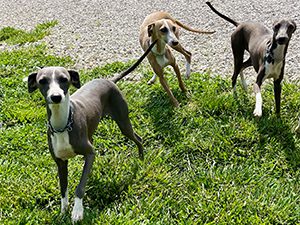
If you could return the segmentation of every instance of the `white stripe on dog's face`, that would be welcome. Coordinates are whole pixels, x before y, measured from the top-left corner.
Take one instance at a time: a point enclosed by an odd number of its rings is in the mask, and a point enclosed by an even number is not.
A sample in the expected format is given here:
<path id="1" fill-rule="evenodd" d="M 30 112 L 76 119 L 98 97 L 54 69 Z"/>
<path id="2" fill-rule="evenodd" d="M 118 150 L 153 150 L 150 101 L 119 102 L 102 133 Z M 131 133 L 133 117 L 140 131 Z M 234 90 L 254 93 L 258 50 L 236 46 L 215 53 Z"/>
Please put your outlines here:
<path id="1" fill-rule="evenodd" d="M 55 96 L 59 96 L 61 97 L 61 101 L 59 102 L 64 102 L 65 98 L 64 90 L 61 88 L 59 84 L 57 79 L 55 79 L 55 71 L 53 71 L 53 74 L 52 74 L 49 86 L 49 89 L 47 91 L 47 101 L 50 103 L 54 103 L 53 101 L 53 97 Z"/>
<path id="2" fill-rule="evenodd" d="M 165 19 L 164 24 L 165 26 L 168 30 L 166 38 L 167 38 L 166 43 L 171 46 L 173 45 L 173 42 L 178 42 L 178 40 L 173 31 L 166 20 Z"/>

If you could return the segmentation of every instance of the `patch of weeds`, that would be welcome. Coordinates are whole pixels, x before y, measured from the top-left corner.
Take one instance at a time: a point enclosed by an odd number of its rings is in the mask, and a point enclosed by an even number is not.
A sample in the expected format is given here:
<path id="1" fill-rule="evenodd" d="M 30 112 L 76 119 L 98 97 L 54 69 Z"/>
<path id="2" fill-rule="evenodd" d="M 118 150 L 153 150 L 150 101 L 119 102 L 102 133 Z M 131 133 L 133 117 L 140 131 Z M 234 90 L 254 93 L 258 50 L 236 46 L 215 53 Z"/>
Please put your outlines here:
<path id="1" fill-rule="evenodd" d="M 18 29 L 11 27 L 5 27 L 0 30 L 0 42 L 5 42 L 12 45 L 18 44 L 22 45 L 29 42 L 35 42 L 42 39 L 43 38 L 50 33 L 49 29 L 53 27 L 59 23 L 56 21 L 51 21 L 40 24 L 39 24 L 31 31 L 26 31 L 19 29 Z"/>

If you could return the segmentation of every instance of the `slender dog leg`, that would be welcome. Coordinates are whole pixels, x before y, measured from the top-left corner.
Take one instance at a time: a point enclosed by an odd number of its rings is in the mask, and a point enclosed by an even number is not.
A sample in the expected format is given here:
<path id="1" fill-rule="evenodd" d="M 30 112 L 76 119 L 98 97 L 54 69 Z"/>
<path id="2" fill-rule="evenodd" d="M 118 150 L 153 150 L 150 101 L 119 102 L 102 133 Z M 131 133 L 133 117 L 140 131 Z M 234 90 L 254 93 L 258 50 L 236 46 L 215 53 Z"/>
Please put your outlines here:
<path id="1" fill-rule="evenodd" d="M 278 80 L 274 80 L 274 90 L 275 102 L 276 112 L 277 116 L 280 116 L 280 109 L 281 95 L 281 91 L 282 87 L 281 86 L 281 79 L 276 79 Z"/>
<path id="2" fill-rule="evenodd" d="M 232 87 L 235 92 L 236 86 L 235 88 L 236 84 L 237 78 L 240 72 L 243 67 L 243 60 L 244 52 L 245 50 L 238 44 L 236 43 L 240 43 L 240 37 L 239 33 L 235 31 L 232 35 L 231 40 L 231 44 L 234 60 L 234 72 L 232 76 Z"/>
<path id="3" fill-rule="evenodd" d="M 138 147 L 139 152 L 139 156 L 142 161 L 144 157 L 143 150 L 144 150 L 142 144 L 142 139 L 134 132 L 130 121 L 128 117 L 127 119 L 121 121 L 116 121 L 120 129 L 123 134 L 124 135 L 130 139 L 135 142 Z"/>
<path id="4" fill-rule="evenodd" d="M 85 162 L 82 174 L 79 185 L 77 187 L 75 193 L 75 202 L 72 213 L 72 219 L 73 223 L 79 221 L 83 219 L 83 204 L 82 202 L 85 191 L 85 187 L 87 182 L 88 176 L 90 172 L 94 161 L 95 155 L 95 153 L 93 152 L 91 153 L 86 155 L 85 158 Z"/>
<path id="5" fill-rule="evenodd" d="M 115 120 L 119 127 L 123 135 L 124 135 L 131 140 L 135 142 L 138 148 L 139 152 L 139 156 L 141 160 L 142 160 L 144 156 L 143 151 L 144 149 L 142 144 L 142 140 L 134 131 L 132 127 L 132 125 L 129 118 L 128 106 L 125 100 L 120 92 L 119 91 L 114 93 L 115 94 L 111 96 L 109 113 L 113 120 Z"/>
<path id="6" fill-rule="evenodd" d="M 244 91 L 247 91 L 247 87 L 248 89 L 246 81 L 244 77 L 243 71 L 243 69 L 240 73 L 241 80 Z"/>
<path id="7" fill-rule="evenodd" d="M 250 66 L 252 65 L 251 57 L 249 57 L 247 61 L 244 62 L 241 70 L 240 73 L 241 80 L 244 91 L 247 91 L 247 87 L 248 89 L 247 85 L 246 80 L 245 80 L 243 72 L 244 70 L 245 69 Z"/>
<path id="8" fill-rule="evenodd" d="M 156 77 L 157 77 L 155 73 L 154 74 L 151 79 L 146 83 L 149 85 L 151 85 L 155 83 L 156 79 Z"/>
<path id="9" fill-rule="evenodd" d="M 175 97 L 174 96 L 167 83 L 167 82 L 163 76 L 164 75 L 160 76 L 159 75 L 159 79 L 161 84 L 167 93 L 171 100 L 173 105 L 176 107 L 179 107 L 179 103 Z"/>
<path id="10" fill-rule="evenodd" d="M 189 78 L 190 76 L 191 71 L 190 69 L 191 59 L 192 53 L 183 48 L 181 44 L 179 43 L 175 46 L 171 46 L 173 49 L 179 52 L 184 55 L 184 56 L 186 60 L 186 78 Z"/>
<path id="11" fill-rule="evenodd" d="M 254 91 L 256 99 L 255 107 L 254 112 L 253 111 L 254 116 L 261 117 L 262 115 L 262 103 L 261 88 L 263 76 L 265 71 L 263 67 L 261 67 L 258 74 L 256 83 L 254 85 Z"/>
<path id="12" fill-rule="evenodd" d="M 68 207 L 68 193 L 67 189 L 68 183 L 68 161 L 64 161 L 56 158 L 55 161 L 57 165 L 60 184 L 61 194 L 61 214 L 63 214 L 67 211 Z"/>
<path id="13" fill-rule="evenodd" d="M 183 83 L 181 75 L 180 70 L 177 63 L 176 62 L 174 58 L 174 64 L 172 66 L 174 70 L 178 80 L 179 84 L 179 86 L 183 92 L 186 92 L 187 90 L 185 87 L 184 83 Z"/>
<path id="14" fill-rule="evenodd" d="M 256 102 L 254 112 L 253 111 L 254 116 L 261 117 L 262 115 L 262 98 L 261 93 L 260 86 L 257 85 L 259 84 L 254 84 L 254 91 L 256 99 Z"/>
<path id="15" fill-rule="evenodd" d="M 175 97 L 174 96 L 168 85 L 166 80 L 165 79 L 163 75 L 163 69 L 158 65 L 154 64 L 153 66 L 152 64 L 152 67 L 155 73 L 158 75 L 160 82 L 164 89 L 167 93 L 169 97 L 170 98 L 173 105 L 173 106 L 178 107 L 179 107 L 179 103 Z"/>

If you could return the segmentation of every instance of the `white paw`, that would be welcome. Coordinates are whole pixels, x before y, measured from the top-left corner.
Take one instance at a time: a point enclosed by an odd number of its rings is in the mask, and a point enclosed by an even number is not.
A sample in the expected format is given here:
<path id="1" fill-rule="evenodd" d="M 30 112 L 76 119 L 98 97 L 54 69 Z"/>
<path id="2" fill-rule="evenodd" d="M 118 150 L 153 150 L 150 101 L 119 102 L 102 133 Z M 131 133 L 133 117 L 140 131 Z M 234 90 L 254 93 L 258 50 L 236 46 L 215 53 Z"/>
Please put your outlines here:
<path id="1" fill-rule="evenodd" d="M 75 200 L 75 202 L 72 213 L 72 222 L 75 223 L 83 219 L 83 210 L 84 212 L 83 208 L 82 199 L 80 199 L 76 197 Z"/>
<path id="2" fill-rule="evenodd" d="M 255 117 L 261 117 L 262 115 L 262 110 L 258 108 L 255 108 L 254 112 L 253 113 Z"/>
<path id="3" fill-rule="evenodd" d="M 68 208 L 68 198 L 66 194 L 66 197 L 62 198 L 61 199 L 61 214 L 63 214 L 67 212 Z"/>
<path id="4" fill-rule="evenodd" d="M 156 80 L 156 74 L 154 74 L 152 78 L 149 80 L 147 84 L 150 85 L 154 84 Z"/>
<path id="5" fill-rule="evenodd" d="M 150 80 L 146 83 L 149 85 L 150 85 L 154 84 L 155 80 L 154 81 Z"/>

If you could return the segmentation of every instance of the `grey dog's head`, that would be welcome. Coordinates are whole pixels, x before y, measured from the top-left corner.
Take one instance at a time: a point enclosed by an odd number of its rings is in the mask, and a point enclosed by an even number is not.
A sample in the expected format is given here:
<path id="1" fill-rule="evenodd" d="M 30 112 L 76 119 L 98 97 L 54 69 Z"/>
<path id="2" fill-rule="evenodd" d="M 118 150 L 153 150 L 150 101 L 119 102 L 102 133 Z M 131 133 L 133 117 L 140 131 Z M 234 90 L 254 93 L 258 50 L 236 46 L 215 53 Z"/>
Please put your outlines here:
<path id="1" fill-rule="evenodd" d="M 64 101 L 67 93 L 70 86 L 71 85 L 75 86 L 76 88 L 80 88 L 80 84 L 79 75 L 77 71 L 72 70 L 68 70 L 62 67 L 47 67 L 40 69 L 37 73 L 33 73 L 29 75 L 28 80 L 28 90 L 30 94 L 37 89 L 39 89 L 48 104 L 58 104 Z"/>
<path id="2" fill-rule="evenodd" d="M 273 36 L 277 44 L 282 45 L 287 44 L 291 38 L 292 34 L 295 32 L 296 28 L 296 23 L 292 20 L 282 20 L 274 23 L 273 26 L 274 35 Z"/>

